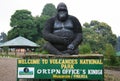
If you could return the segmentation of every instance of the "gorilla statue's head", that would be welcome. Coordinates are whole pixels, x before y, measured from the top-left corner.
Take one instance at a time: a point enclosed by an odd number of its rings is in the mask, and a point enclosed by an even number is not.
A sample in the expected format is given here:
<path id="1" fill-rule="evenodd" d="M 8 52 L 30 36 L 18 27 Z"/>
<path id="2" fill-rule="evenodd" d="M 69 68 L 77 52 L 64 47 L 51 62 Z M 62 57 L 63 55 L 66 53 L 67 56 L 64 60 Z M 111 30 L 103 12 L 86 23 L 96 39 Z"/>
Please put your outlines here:
<path id="1" fill-rule="evenodd" d="M 64 21 L 68 18 L 68 14 L 67 5 L 66 7 L 65 3 L 59 3 L 57 7 L 57 14 L 58 20 L 63 21 Z"/>

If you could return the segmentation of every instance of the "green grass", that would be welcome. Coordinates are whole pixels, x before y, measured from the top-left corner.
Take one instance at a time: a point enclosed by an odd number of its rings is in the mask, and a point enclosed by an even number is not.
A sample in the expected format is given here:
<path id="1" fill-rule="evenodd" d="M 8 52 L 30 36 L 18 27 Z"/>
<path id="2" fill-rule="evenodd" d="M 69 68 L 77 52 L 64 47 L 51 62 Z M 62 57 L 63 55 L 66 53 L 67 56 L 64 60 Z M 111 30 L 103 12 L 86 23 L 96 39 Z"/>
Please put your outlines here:
<path id="1" fill-rule="evenodd" d="M 8 57 L 15 58 L 17 57 L 15 55 L 11 55 L 3 54 L 5 55 L 1 54 L 0 53 L 0 57 L 6 57 L 10 58 Z"/>

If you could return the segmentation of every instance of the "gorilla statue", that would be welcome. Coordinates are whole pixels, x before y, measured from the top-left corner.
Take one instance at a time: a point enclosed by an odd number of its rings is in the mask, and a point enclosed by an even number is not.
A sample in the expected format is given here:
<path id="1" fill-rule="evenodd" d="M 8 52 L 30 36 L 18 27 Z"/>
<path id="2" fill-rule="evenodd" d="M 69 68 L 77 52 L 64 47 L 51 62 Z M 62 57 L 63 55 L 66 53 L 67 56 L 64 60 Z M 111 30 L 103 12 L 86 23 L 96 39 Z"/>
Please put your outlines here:
<path id="1" fill-rule="evenodd" d="M 68 14 L 67 5 L 66 7 L 65 3 L 59 3 L 57 7 L 57 12 L 56 16 L 53 17 L 49 19 L 48 20 L 46 23 L 42 33 L 43 33 L 43 38 L 47 41 L 49 41 L 45 44 L 44 48 L 51 54 L 60 55 L 71 55 L 78 54 L 78 46 L 82 41 L 82 28 L 80 23 L 77 18 Z"/>

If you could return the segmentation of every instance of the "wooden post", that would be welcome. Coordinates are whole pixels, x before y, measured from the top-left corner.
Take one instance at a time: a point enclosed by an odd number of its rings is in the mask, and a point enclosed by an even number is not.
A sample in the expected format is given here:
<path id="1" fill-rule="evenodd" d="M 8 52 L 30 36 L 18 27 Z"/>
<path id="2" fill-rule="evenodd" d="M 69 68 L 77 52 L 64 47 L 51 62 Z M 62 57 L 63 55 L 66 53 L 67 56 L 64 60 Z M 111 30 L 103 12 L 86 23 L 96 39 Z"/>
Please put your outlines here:
<path id="1" fill-rule="evenodd" d="M 15 47 L 15 56 L 17 56 L 17 52 Z"/>

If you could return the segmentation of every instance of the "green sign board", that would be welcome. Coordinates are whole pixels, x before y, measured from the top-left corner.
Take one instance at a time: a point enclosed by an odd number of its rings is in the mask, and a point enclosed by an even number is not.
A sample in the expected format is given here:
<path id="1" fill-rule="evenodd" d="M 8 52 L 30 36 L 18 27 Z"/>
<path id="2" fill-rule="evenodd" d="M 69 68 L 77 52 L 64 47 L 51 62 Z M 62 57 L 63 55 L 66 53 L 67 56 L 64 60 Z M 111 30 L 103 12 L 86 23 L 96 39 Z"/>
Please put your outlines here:
<path id="1" fill-rule="evenodd" d="M 103 74 L 104 76 L 103 69 L 103 60 L 101 59 L 85 59 L 75 58 L 71 59 L 67 58 L 58 58 L 56 59 L 52 58 L 44 59 L 46 58 L 41 58 L 39 59 L 18 59 L 17 62 L 17 76 L 19 79 L 22 78 L 27 78 L 44 79 L 78 79 L 95 80 L 103 80 Z"/>

